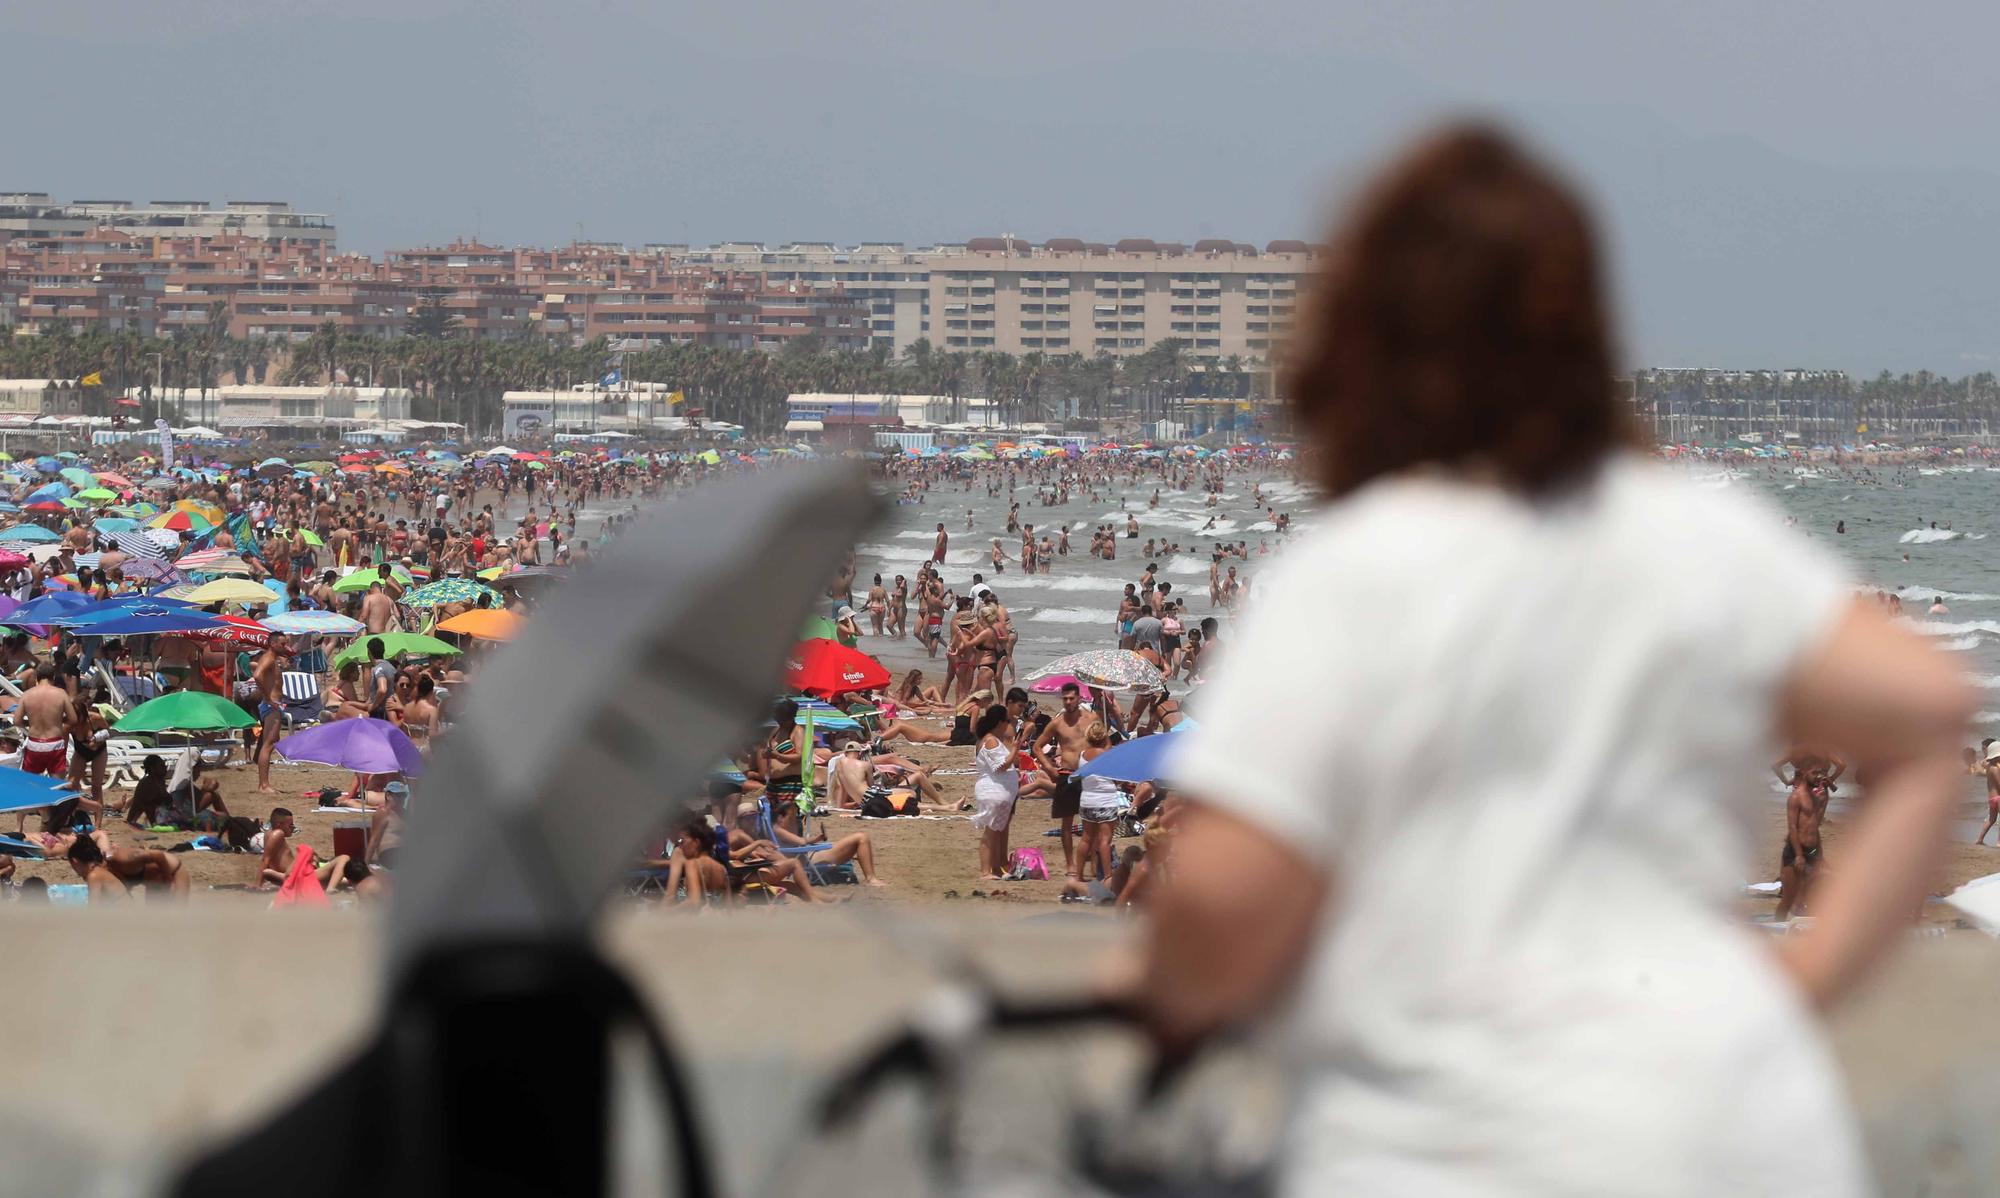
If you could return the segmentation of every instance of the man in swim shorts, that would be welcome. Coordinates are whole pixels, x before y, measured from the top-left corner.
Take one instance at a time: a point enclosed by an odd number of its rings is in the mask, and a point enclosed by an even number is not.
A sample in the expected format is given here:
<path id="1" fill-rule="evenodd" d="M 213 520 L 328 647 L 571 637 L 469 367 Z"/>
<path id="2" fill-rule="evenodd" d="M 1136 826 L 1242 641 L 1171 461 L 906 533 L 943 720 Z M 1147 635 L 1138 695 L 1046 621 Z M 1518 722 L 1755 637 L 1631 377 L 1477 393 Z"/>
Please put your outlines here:
<path id="1" fill-rule="evenodd" d="M 68 733 L 74 718 L 74 706 L 67 690 L 56 683 L 57 669 L 52 663 L 41 663 L 35 670 L 35 685 L 27 690 L 15 710 L 15 723 L 24 729 L 25 735 L 21 767 L 27 773 L 47 776 L 60 781 L 66 774 Z M 17 815 L 17 832 L 25 832 L 25 816 Z"/>
<path id="2" fill-rule="evenodd" d="M 1079 872 L 1074 849 L 1075 821 L 1080 809 L 1081 782 L 1074 776 L 1087 742 L 1088 729 L 1097 717 L 1082 708 L 1080 687 L 1070 681 L 1061 688 L 1062 711 L 1054 717 L 1032 747 L 1031 754 L 1036 763 L 1054 783 L 1051 815 L 1058 821 L 1066 871 L 1072 877 Z"/>

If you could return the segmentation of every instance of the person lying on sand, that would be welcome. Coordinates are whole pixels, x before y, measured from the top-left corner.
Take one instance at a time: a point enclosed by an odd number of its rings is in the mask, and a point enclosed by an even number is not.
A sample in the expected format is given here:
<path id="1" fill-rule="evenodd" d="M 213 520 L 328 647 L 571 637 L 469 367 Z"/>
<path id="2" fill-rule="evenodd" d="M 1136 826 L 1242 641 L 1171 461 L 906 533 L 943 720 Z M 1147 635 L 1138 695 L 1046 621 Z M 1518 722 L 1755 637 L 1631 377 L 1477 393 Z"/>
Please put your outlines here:
<path id="1" fill-rule="evenodd" d="M 153 895 L 164 895 L 173 900 L 184 901 L 188 896 L 189 882 L 179 859 L 170 853 L 154 850 L 114 850 L 107 854 L 93 837 L 79 837 L 70 845 L 66 855 L 73 869 L 87 886 L 91 902 L 118 900 L 126 897 L 130 885 L 142 885 Z"/>

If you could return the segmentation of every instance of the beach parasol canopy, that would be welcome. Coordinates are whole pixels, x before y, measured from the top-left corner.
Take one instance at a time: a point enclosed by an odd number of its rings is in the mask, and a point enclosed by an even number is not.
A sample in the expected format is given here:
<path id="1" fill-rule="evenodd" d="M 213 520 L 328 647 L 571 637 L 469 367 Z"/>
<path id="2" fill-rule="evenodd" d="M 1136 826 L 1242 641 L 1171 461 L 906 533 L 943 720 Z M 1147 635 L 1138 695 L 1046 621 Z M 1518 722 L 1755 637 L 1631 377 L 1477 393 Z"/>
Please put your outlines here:
<path id="1" fill-rule="evenodd" d="M 0 542 L 10 541 L 32 543 L 48 543 L 60 540 L 59 535 L 42 526 L 31 524 L 19 524 L 0 530 Z"/>
<path id="2" fill-rule="evenodd" d="M 430 583 L 405 595 L 401 601 L 404 605 L 414 607 L 430 607 L 459 602 L 477 602 L 481 596 L 488 596 L 491 602 L 498 604 L 502 598 L 498 591 L 491 587 L 470 580 L 446 578 Z"/>
<path id="3" fill-rule="evenodd" d="M 1112 649 L 1089 651 L 1067 655 L 1048 664 L 1028 676 L 1031 681 L 1057 674 L 1071 674 L 1086 684 L 1108 689 L 1153 692 L 1164 689 L 1166 681 L 1163 674 L 1139 654 L 1126 650 Z"/>
<path id="4" fill-rule="evenodd" d="M 414 581 L 407 572 L 397 565 L 384 574 L 381 567 L 370 567 L 353 571 L 336 581 L 333 588 L 336 593 L 350 593 L 364 591 L 376 581 L 388 582 L 392 580 L 407 587 Z"/>
<path id="5" fill-rule="evenodd" d="M 872 657 L 832 640 L 814 639 L 797 643 L 786 663 L 786 683 L 803 692 L 833 695 L 888 686 L 892 680 L 889 671 Z"/>
<path id="6" fill-rule="evenodd" d="M 389 632 L 374 636 L 363 636 L 341 651 L 334 659 L 332 664 L 336 670 L 350 661 L 361 663 L 368 661 L 368 644 L 377 639 L 384 641 L 384 659 L 410 654 L 425 656 L 456 656 L 463 650 L 435 637 L 409 632 Z"/>
<path id="7" fill-rule="evenodd" d="M 276 600 L 277 596 L 266 587 L 241 578 L 220 578 L 195 587 L 182 594 L 170 596 L 198 605 L 221 603 L 237 603 L 245 605 L 266 605 Z"/>
<path id="8" fill-rule="evenodd" d="M 193 691 L 179 691 L 142 703 L 124 716 L 114 726 L 114 730 L 122 732 L 211 731 L 248 727 L 257 722 L 236 703 L 217 695 Z"/>
<path id="9" fill-rule="evenodd" d="M 176 568 L 188 573 L 213 574 L 247 574 L 251 572 L 250 565 L 241 557 L 225 549 L 208 549 L 186 553 L 175 561 Z"/>
<path id="10" fill-rule="evenodd" d="M 366 627 L 360 621 L 329 611 L 313 610 L 287 612 L 264 619 L 260 624 L 268 630 L 287 634 L 344 636 L 359 633 Z"/>
<path id="11" fill-rule="evenodd" d="M 336 720 L 286 736 L 277 743 L 276 752 L 288 761 L 315 763 L 343 768 L 366 774 L 400 773 L 413 778 L 422 774 L 424 766 L 422 755 L 407 735 L 393 723 L 370 717 Z"/>
<path id="12" fill-rule="evenodd" d="M 1076 772 L 1078 777 L 1100 776 L 1123 782 L 1154 782 L 1171 778 L 1177 755 L 1187 742 L 1185 737 L 1170 732 L 1134 738 L 1114 747 L 1085 763 Z"/>
<path id="13" fill-rule="evenodd" d="M 837 640 L 838 630 L 834 621 L 829 617 L 815 614 L 807 617 L 797 635 L 798 641 L 808 641 L 816 639 Z"/>
<path id="14" fill-rule="evenodd" d="M 1030 692 L 1041 694 L 1058 694 L 1066 685 L 1075 684 L 1081 687 L 1087 684 L 1072 674 L 1053 674 L 1035 679 L 1026 687 Z"/>
<path id="15" fill-rule="evenodd" d="M 499 609 L 473 609 L 459 614 L 439 623 L 436 627 L 437 631 L 469 636 L 479 639 L 504 641 L 513 639 L 519 632 L 524 621 L 514 613 Z"/>
<path id="16" fill-rule="evenodd" d="M 14 767 L 0 767 L 0 812 L 16 814 L 50 807 L 75 797 L 79 792 L 65 788 L 60 779 L 29 773 Z"/>

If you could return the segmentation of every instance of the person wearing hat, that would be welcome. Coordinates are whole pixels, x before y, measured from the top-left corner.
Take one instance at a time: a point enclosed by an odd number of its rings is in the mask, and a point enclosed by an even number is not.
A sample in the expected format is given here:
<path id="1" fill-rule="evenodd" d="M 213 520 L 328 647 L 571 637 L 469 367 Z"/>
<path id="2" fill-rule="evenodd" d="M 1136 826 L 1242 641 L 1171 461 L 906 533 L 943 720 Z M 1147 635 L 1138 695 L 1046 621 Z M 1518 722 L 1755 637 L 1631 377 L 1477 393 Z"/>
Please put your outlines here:
<path id="1" fill-rule="evenodd" d="M 842 605 L 835 612 L 835 625 L 837 640 L 843 645 L 852 648 L 857 646 L 860 635 L 856 614 L 851 606 Z"/>
<path id="2" fill-rule="evenodd" d="M 1988 818 L 1975 840 L 1975 844 L 1982 844 L 1986 834 L 2000 822 L 2000 740 L 1989 738 L 1982 742 L 1980 765 L 1986 784 L 1988 808 Z"/>

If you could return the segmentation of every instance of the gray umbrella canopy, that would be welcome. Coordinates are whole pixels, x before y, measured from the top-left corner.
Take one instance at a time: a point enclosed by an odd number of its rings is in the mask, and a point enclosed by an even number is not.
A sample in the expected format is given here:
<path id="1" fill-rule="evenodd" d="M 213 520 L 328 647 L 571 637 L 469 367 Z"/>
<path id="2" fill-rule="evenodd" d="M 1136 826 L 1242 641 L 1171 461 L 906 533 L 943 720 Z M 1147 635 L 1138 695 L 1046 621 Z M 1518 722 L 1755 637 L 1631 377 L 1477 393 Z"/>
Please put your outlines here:
<path id="1" fill-rule="evenodd" d="M 473 679 L 452 733 L 442 741 L 411 813 L 394 900 L 390 945 L 394 963 L 408 962 L 418 950 L 472 939 L 581 935 L 646 834 L 660 829 L 719 756 L 736 746 L 770 704 L 794 633 L 824 581 L 877 510 L 863 472 L 843 466 L 804 466 L 703 485 L 643 519 L 578 577 L 554 591 L 532 619 Z"/>

